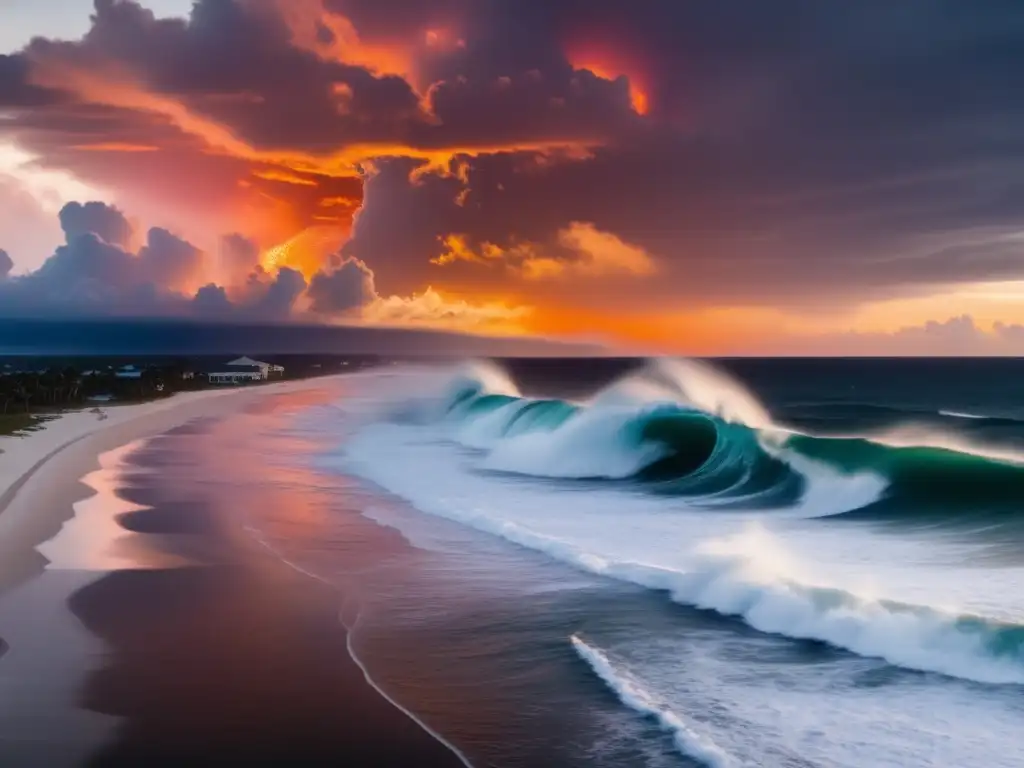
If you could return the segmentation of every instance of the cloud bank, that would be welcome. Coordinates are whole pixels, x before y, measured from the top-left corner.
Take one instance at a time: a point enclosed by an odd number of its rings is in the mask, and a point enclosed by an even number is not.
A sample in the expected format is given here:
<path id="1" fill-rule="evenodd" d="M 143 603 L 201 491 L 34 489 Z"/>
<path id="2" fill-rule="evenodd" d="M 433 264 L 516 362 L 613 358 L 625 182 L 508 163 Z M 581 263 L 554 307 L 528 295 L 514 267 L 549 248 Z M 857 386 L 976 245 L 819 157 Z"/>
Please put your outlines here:
<path id="1" fill-rule="evenodd" d="M 376 289 L 373 271 L 361 261 L 336 255 L 307 280 L 299 270 L 283 265 L 270 270 L 261 265 L 259 250 L 253 241 L 235 233 L 222 238 L 220 259 L 213 259 L 185 240 L 159 227 L 149 228 L 136 251 L 131 248 L 138 234 L 120 210 L 100 202 L 68 203 L 58 215 L 66 239 L 37 271 L 9 277 L 14 262 L 0 250 L 0 317 L 196 317 L 253 321 L 328 322 L 355 324 L 404 325 L 510 333 L 520 330 L 513 322 L 525 313 L 525 309 L 447 299 L 433 289 L 411 296 L 381 295 Z M 227 280 L 218 284 L 217 275 Z"/>
<path id="2" fill-rule="evenodd" d="M 60 199 L 62 243 L 40 269 L 4 280 L 0 313 L 188 314 L 456 326 L 500 332 L 553 332 L 595 316 L 606 328 L 640 313 L 704 312 L 724 307 L 803 313 L 951 291 L 964 283 L 1011 281 L 1024 277 L 1019 199 L 1024 169 L 1024 112 L 1018 95 L 1024 62 L 1024 8 L 1004 0 L 977 5 L 869 0 L 854 3 L 640 0 L 197 0 L 188 19 L 158 18 L 131 0 L 96 0 L 92 26 L 81 40 L 32 39 L 21 51 L 0 57 L 0 139 L 33 159 L 17 166 L 18 195 L 33 175 L 56 170 L 110 195 L 104 204 Z M 3 232 L 1 243 L 19 264 L 33 239 Z M 38 188 L 30 195 L 47 210 L 60 208 Z"/>

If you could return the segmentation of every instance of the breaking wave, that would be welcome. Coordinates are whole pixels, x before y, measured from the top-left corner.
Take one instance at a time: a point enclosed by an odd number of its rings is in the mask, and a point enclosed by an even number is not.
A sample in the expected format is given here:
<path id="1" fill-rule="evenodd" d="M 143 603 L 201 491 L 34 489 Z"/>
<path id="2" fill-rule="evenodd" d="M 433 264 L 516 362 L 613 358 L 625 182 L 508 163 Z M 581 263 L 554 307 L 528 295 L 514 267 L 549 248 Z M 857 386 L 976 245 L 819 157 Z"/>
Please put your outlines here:
<path id="1" fill-rule="evenodd" d="M 653 516 L 615 498 L 601 509 L 622 508 L 622 519 L 598 516 L 588 523 L 587 510 L 565 510 L 566 524 L 549 526 L 556 536 L 534 527 L 535 517 L 481 503 L 482 486 L 449 491 L 441 454 L 427 478 L 409 473 L 409 459 L 395 460 L 396 450 L 434 451 L 432 436 L 410 438 L 398 424 L 371 429 L 348 446 L 347 467 L 409 501 L 419 509 L 487 531 L 588 571 L 668 593 L 675 602 L 732 616 L 763 632 L 822 643 L 912 670 L 938 673 L 981 682 L 1024 685 L 1024 626 L 1008 619 L 865 594 L 820 574 L 808 575 L 768 532 L 753 527 L 736 536 L 701 535 L 686 541 L 660 563 L 645 562 L 630 529 L 631 514 L 657 536 L 665 514 L 711 510 L 770 510 L 768 518 L 783 511 L 830 521 L 858 515 L 979 520 L 985 513 L 1017 514 L 1024 491 L 1024 468 L 1011 457 L 974 454 L 956 442 L 913 438 L 822 437 L 789 430 L 775 424 L 753 396 L 712 369 L 692 362 L 658 361 L 581 401 L 524 397 L 509 378 L 493 366 L 470 366 L 446 382 L 441 395 L 418 401 L 417 420 L 441 429 L 430 431 L 471 451 L 471 476 L 461 467 L 451 469 L 467 480 L 480 471 L 587 483 L 590 491 L 609 487 L 673 497 Z"/>
<path id="2" fill-rule="evenodd" d="M 491 364 L 469 365 L 448 381 L 442 397 L 418 406 L 419 421 L 446 423 L 455 442 L 483 453 L 479 468 L 490 471 L 564 480 L 610 481 L 637 486 L 648 492 L 686 497 L 692 504 L 752 508 L 807 507 L 809 514 L 933 518 L 937 515 L 954 522 L 983 523 L 993 515 L 1017 515 L 1024 492 L 1024 465 L 1011 453 L 988 453 L 926 433 L 902 442 L 884 437 L 843 437 L 811 435 L 778 426 L 751 393 L 709 366 L 693 361 L 656 360 L 583 402 L 524 397 L 505 373 Z"/>

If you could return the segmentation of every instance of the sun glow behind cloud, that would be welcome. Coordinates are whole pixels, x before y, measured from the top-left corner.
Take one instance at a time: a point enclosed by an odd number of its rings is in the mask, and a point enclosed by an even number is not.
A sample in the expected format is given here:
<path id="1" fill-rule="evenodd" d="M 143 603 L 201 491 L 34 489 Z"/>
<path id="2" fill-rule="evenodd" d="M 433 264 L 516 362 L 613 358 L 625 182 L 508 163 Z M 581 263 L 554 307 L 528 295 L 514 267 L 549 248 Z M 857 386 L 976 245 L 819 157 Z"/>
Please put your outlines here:
<path id="1" fill-rule="evenodd" d="M 648 87 L 640 67 L 637 63 L 630 61 L 630 57 L 622 51 L 614 50 L 610 46 L 582 41 L 576 41 L 567 45 L 565 51 L 566 58 L 575 70 L 585 70 L 602 79 L 612 81 L 622 77 L 627 78 L 631 105 L 636 113 L 643 116 L 649 113 L 651 106 Z"/>
<path id="2" fill-rule="evenodd" d="M 345 237 L 345 229 L 340 227 L 323 225 L 310 227 L 293 236 L 287 240 L 264 251 L 260 260 L 261 266 L 270 273 L 285 267 L 297 270 L 308 280 L 327 262 L 330 255 L 338 250 Z"/>
<path id="3" fill-rule="evenodd" d="M 459 0 L 197 0 L 191 22 L 158 20 L 143 8 L 189 10 L 191 0 L 97 2 L 86 38 L 90 1 L 81 0 L 74 30 L 38 15 L 37 41 L 0 62 L 0 144 L 0 223 L 0 242 L 20 270 L 32 271 L 65 240 L 54 215 L 45 247 L 11 229 L 41 232 L 37 208 L 53 214 L 68 200 L 102 200 L 121 208 L 142 233 L 156 225 L 212 255 L 233 234 L 251 244 L 229 280 L 208 272 L 233 306 L 241 308 L 255 266 L 254 292 L 275 282 L 307 283 L 273 318 L 303 315 L 328 322 L 368 322 L 588 335 L 675 352 L 735 353 L 770 347 L 773 338 L 891 334 L 966 315 L 983 331 L 1024 320 L 1019 245 L 998 233 L 1021 230 L 1018 210 L 994 202 L 993 191 L 1013 189 L 1017 111 L 1002 63 L 973 54 L 1007 26 L 1005 10 L 979 8 L 975 35 L 944 9 L 914 8 L 921 43 L 912 51 L 871 46 L 872 55 L 908 100 L 898 109 L 875 84 L 848 82 L 875 39 L 850 40 L 893 21 L 869 3 L 804 19 L 811 34 L 797 38 L 787 12 L 740 0 L 750 13 L 725 14 L 713 4 L 631 4 L 592 0 L 584 20 L 574 4 Z M 924 71 L 971 71 L 972 99 L 931 99 Z M 998 116 L 1006 142 L 979 141 L 977 128 Z M 809 64 L 798 73 L 779 67 L 782 51 Z M 846 115 L 869 115 L 879 130 L 867 130 Z M 217 308 L 213 290 L 204 293 L 203 311 Z M 164 286 L 194 289 L 194 279 Z M 353 305 L 350 289 L 370 298 Z"/>
<path id="4" fill-rule="evenodd" d="M 44 211 L 55 213 L 68 202 L 85 199 L 100 199 L 110 195 L 107 191 L 86 183 L 69 172 L 50 168 L 42 165 L 40 158 L 24 151 L 15 144 L 0 144 L 0 173 L 13 179 L 29 194 L 35 199 Z"/>

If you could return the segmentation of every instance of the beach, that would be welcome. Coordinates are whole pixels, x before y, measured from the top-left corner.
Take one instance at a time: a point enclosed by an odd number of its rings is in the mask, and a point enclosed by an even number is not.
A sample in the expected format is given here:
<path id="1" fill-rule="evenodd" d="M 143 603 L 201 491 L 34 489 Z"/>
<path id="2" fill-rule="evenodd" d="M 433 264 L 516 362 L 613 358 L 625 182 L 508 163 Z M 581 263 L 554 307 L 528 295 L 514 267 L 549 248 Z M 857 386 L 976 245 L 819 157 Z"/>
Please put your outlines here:
<path id="1" fill-rule="evenodd" d="M 644 768 L 983 765 L 1010 768 L 1023 764 L 1019 740 L 991 740 L 991 733 L 1011 733 L 1021 717 L 1022 548 L 1018 504 L 1022 466 L 947 446 L 981 444 L 1004 453 L 1024 445 L 1024 412 L 1012 392 L 999 399 L 990 389 L 1020 373 L 1018 360 L 1001 364 L 963 391 L 963 369 L 881 361 L 863 369 L 847 401 L 835 402 L 831 385 L 809 403 L 805 381 L 847 380 L 846 363 L 743 361 L 728 370 L 691 370 L 679 361 L 543 361 L 381 368 L 341 376 L 172 400 L 115 413 L 101 423 L 76 413 L 5 447 L 9 503 L 0 514 L 0 638 L 0 766 L 290 765 Z M 700 410 L 724 403 L 754 423 L 768 412 L 787 437 Z M 904 448 L 911 422 L 929 424 L 942 443 Z M 894 428 L 877 437 L 880 419 Z"/>
<path id="2" fill-rule="evenodd" d="M 464 761 L 374 688 L 347 651 L 346 629 L 340 616 L 344 598 L 337 589 L 293 569 L 243 533 L 236 519 L 188 491 L 199 474 L 167 462 L 166 476 L 178 471 L 171 496 L 145 480 L 162 459 L 140 474 L 129 474 L 132 452 L 146 451 L 248 412 L 303 405 L 336 392 L 336 380 L 324 378 L 241 389 L 190 393 L 154 403 L 105 408 L 106 419 L 88 411 L 65 414 L 26 436 L 0 439 L 0 684 L 0 764 L 15 766 L 201 765 L 235 761 L 251 765 L 460 766 Z"/>

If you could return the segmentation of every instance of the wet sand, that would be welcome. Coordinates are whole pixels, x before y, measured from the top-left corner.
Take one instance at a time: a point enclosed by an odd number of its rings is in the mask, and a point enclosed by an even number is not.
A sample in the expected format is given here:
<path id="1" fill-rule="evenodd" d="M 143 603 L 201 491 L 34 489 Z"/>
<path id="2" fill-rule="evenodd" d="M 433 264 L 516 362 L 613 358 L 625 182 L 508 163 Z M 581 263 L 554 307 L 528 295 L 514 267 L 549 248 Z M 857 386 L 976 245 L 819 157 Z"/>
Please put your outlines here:
<path id="1" fill-rule="evenodd" d="M 150 492 L 143 480 L 130 483 L 125 498 L 152 507 L 121 516 L 122 527 L 160 538 L 168 547 L 206 554 L 202 567 L 120 570 L 91 576 L 78 571 L 42 571 L 48 562 L 34 547 L 54 536 L 73 513 L 72 504 L 95 493 L 78 480 L 98 466 L 97 455 L 128 442 L 257 405 L 270 391 L 256 390 L 232 397 L 187 403 L 82 436 L 35 464 L 0 510 L 0 633 L 13 641 L 11 655 L 0 659 L 0 686 L 23 695 L 68 685 L 75 691 L 66 703 L 92 731 L 103 734 L 100 747 L 80 756 L 77 743 L 60 750 L 62 724 L 73 720 L 67 713 L 49 718 L 49 699 L 0 710 L 0 765 L 160 766 L 164 765 L 415 766 L 462 766 L 463 761 L 375 690 L 346 651 L 346 631 L 339 619 L 340 593 L 293 570 L 251 542 L 241 541 L 235 525 L 188 495 L 186 487 L 171 500 Z M 47 655 L 57 646 L 77 643 L 82 629 L 103 651 L 88 648 L 76 656 L 79 675 L 47 666 Z M 33 638 L 34 627 L 49 626 L 37 617 L 66 614 L 67 631 Z M 26 728 L 18 721 L 33 712 Z M 60 582 L 73 585 L 63 590 L 52 586 Z"/>
<path id="2" fill-rule="evenodd" d="M 42 572 L 47 560 L 34 549 L 37 545 L 55 536 L 63 523 L 73 515 L 73 504 L 94 493 L 79 480 L 99 466 L 97 458 L 100 454 L 138 439 L 163 432 L 198 418 L 227 416 L 269 395 L 315 388 L 317 380 L 306 380 L 238 390 L 190 393 L 163 401 L 135 406 L 118 406 L 116 416 L 102 422 L 89 412 L 76 412 L 47 423 L 45 428 L 26 437 L 3 438 L 0 459 L 0 548 L 0 595 Z"/>
<path id="3" fill-rule="evenodd" d="M 91 766 L 185 765 L 394 766 L 462 766 L 458 758 L 372 689 L 346 651 L 346 632 L 339 619 L 339 594 L 267 557 L 248 552 L 235 563 L 199 568 L 115 572 L 79 590 L 70 600 L 70 608 L 88 630 L 103 639 L 114 652 L 107 667 L 90 675 L 83 693 L 83 707 L 124 718 L 113 743 L 92 758 Z M 148 510 L 146 529 L 174 534 L 196 530 L 197 510 L 183 527 L 178 513 Z"/>

